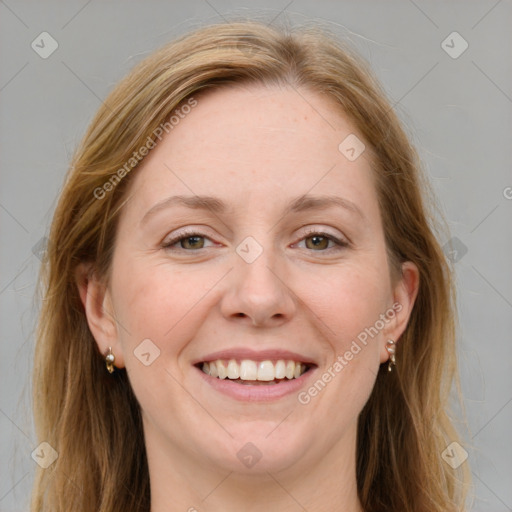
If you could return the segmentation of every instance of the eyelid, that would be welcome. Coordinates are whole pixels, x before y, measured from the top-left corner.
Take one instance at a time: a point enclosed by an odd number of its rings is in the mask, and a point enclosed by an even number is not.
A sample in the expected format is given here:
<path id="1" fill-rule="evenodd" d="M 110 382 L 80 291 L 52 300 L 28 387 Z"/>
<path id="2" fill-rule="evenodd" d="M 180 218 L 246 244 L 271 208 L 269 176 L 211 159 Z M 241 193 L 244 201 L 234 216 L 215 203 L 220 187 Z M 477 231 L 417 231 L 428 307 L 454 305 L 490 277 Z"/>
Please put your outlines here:
<path id="1" fill-rule="evenodd" d="M 186 249 L 180 248 L 172 250 L 172 246 L 189 237 L 195 236 L 209 240 L 215 243 L 212 237 L 207 234 L 207 228 L 202 228 L 184 227 L 176 231 L 169 240 L 164 239 L 161 244 L 161 248 L 170 251 L 182 252 L 187 253 L 198 252 L 203 249 L 207 249 L 210 247 L 205 247 L 198 249 Z M 308 227 L 305 232 L 301 234 L 301 237 L 291 246 L 295 246 L 309 237 L 313 235 L 317 235 L 328 239 L 336 245 L 325 250 L 316 251 L 307 249 L 309 251 L 321 253 L 328 253 L 338 251 L 353 246 L 348 237 L 335 235 L 327 230 L 320 227 Z"/>
<path id="2" fill-rule="evenodd" d="M 341 243 L 350 243 L 350 241 L 347 237 L 343 235 L 339 236 L 335 234 L 330 232 L 322 227 L 308 227 L 305 232 L 302 236 L 302 238 L 315 234 L 323 235 L 339 241 Z"/>
<path id="3" fill-rule="evenodd" d="M 171 246 L 179 242 L 183 239 L 189 237 L 197 236 L 203 238 L 213 241 L 212 238 L 214 238 L 207 233 L 207 228 L 201 228 L 185 227 L 177 230 L 174 233 L 171 237 L 166 237 L 161 244 L 162 248 L 170 249 Z M 181 249 L 181 250 L 189 252 L 194 252 L 191 250 Z"/>
<path id="4" fill-rule="evenodd" d="M 302 234 L 299 240 L 292 245 L 295 245 L 303 241 L 307 238 L 313 235 L 317 235 L 328 239 L 334 242 L 336 246 L 323 251 L 313 251 L 311 252 L 325 253 L 329 253 L 333 251 L 341 250 L 352 246 L 351 241 L 345 236 L 339 236 L 332 233 L 325 229 L 318 227 L 309 227 L 306 232 Z"/>

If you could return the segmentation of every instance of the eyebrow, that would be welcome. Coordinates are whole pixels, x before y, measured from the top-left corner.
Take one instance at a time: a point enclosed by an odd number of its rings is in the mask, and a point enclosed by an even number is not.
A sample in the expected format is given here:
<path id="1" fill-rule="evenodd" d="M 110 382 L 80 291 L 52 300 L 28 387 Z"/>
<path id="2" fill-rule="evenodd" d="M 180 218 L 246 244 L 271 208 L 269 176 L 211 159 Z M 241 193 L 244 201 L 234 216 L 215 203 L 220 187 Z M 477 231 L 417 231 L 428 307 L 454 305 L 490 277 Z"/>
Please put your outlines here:
<path id="1" fill-rule="evenodd" d="M 219 214 L 225 213 L 228 208 L 226 203 L 220 199 L 215 197 L 203 195 L 186 196 L 182 195 L 178 195 L 169 197 L 160 201 L 147 211 L 140 223 L 141 225 L 145 223 L 158 212 L 162 210 L 177 206 L 185 207 L 197 210 L 209 210 L 214 213 Z M 283 211 L 283 217 L 292 212 L 302 212 L 310 210 L 323 210 L 335 207 L 340 207 L 358 216 L 363 220 L 367 219 L 359 207 L 353 202 L 339 196 L 325 195 L 318 196 L 305 194 L 288 202 Z"/>

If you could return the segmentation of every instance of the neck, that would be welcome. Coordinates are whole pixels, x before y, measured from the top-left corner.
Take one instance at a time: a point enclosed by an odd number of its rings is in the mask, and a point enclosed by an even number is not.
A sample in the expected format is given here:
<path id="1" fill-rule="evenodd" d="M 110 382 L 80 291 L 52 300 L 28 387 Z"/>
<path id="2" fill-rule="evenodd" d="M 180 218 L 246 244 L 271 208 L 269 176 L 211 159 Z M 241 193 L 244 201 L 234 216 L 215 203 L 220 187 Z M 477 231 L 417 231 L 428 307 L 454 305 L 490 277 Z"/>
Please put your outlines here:
<path id="1" fill-rule="evenodd" d="M 356 431 L 354 427 L 340 442 L 314 463 L 309 459 L 299 459 L 287 469 L 279 471 L 260 469 L 255 465 L 249 472 L 241 473 L 209 464 L 202 460 L 196 460 L 175 446 L 165 445 L 167 449 L 162 449 L 162 440 L 155 433 L 146 429 L 146 445 L 151 486 L 151 512 L 215 512 L 221 510 L 225 512 L 276 510 L 283 512 L 301 511 L 316 512 L 326 511 L 363 512 L 357 493 L 355 466 L 355 449 Z"/>

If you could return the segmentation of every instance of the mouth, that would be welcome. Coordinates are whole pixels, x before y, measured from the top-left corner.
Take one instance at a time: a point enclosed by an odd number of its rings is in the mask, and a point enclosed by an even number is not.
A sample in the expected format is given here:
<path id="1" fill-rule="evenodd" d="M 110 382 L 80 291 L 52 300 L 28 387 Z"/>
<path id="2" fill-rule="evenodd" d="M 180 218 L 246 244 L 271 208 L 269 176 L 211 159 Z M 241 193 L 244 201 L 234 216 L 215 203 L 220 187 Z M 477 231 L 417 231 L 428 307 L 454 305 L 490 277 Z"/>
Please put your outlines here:
<path id="1" fill-rule="evenodd" d="M 223 396 L 238 401 L 256 403 L 272 403 L 280 400 L 291 399 L 313 380 L 318 368 L 317 362 L 307 355 L 280 349 L 257 350 L 241 347 L 232 347 L 199 357 L 191 362 L 197 375 L 205 386 L 204 390 L 211 390 L 215 396 Z"/>
<path id="2" fill-rule="evenodd" d="M 317 366 L 308 362 L 282 359 L 273 359 L 260 360 L 244 359 L 240 360 L 234 359 L 217 359 L 213 360 L 200 362 L 194 365 L 205 374 L 216 379 L 237 384 L 249 386 L 262 386 L 277 385 L 301 378 L 305 374 Z"/>

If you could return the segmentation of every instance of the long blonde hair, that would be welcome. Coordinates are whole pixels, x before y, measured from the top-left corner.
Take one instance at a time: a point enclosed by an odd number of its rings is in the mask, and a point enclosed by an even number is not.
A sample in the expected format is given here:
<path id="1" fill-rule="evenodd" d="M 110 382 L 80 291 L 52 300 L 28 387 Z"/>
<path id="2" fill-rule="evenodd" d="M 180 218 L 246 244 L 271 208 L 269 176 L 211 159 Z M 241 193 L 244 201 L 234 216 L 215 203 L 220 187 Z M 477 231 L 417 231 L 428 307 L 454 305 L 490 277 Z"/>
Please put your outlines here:
<path id="1" fill-rule="evenodd" d="M 136 169 L 131 170 L 100 200 L 93 192 L 107 182 L 154 133 L 184 101 L 204 90 L 239 83 L 282 84 L 310 89 L 332 98 L 365 138 L 375 155 L 374 172 L 391 269 L 398 276 L 401 261 L 414 261 L 420 272 L 420 288 L 409 322 L 397 348 L 397 369 L 389 375 L 383 364 L 372 393 L 359 418 L 357 446 L 357 481 L 359 497 L 365 512 L 446 512 L 463 510 L 468 472 L 465 463 L 455 471 L 442 460 L 441 452 L 458 437 L 447 412 L 449 392 L 457 378 L 455 343 L 456 305 L 452 271 L 437 240 L 433 202 L 416 153 L 388 101 L 364 60 L 325 29 L 306 28 L 290 30 L 272 28 L 259 22 L 239 21 L 203 27 L 170 43 L 145 59 L 112 91 L 96 115 L 75 154 L 55 212 L 39 283 L 42 302 L 38 326 L 33 379 L 34 415 L 38 440 L 48 442 L 60 455 L 48 469 L 38 469 L 32 495 L 31 512 L 141 512 L 150 510 L 149 476 L 139 406 L 123 368 L 110 376 L 88 326 L 75 279 L 77 264 L 89 261 L 98 275 L 108 279 L 118 219 L 126 198 L 126 189 Z"/>

